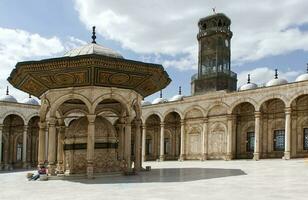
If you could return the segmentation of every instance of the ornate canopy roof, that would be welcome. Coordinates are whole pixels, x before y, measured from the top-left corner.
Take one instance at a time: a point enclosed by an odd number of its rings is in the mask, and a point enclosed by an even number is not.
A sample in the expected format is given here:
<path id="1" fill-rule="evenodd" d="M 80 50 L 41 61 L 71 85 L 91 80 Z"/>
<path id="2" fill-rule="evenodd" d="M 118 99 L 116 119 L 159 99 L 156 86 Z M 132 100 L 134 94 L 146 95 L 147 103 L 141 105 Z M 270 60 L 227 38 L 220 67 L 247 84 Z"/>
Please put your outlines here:
<path id="1" fill-rule="evenodd" d="M 46 59 L 38 61 L 17 62 L 15 69 L 11 73 L 8 79 L 9 82 L 15 87 L 34 96 L 39 97 L 48 90 L 60 88 L 86 86 L 92 86 L 115 87 L 135 90 L 144 97 L 152 94 L 166 87 L 171 81 L 167 73 L 161 65 L 130 60 L 122 58 L 95 54 L 88 54 L 84 55 L 79 55 L 71 57 L 67 56 L 58 58 Z"/>

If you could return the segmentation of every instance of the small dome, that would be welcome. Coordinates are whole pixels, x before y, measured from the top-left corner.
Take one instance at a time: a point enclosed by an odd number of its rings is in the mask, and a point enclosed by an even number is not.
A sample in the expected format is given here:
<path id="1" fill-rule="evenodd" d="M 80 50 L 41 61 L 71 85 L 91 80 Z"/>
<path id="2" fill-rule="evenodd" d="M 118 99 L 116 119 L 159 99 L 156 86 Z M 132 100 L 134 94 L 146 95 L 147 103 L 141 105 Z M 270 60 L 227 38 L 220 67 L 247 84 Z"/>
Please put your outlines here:
<path id="1" fill-rule="evenodd" d="M 248 79 L 246 84 L 242 85 L 239 89 L 239 91 L 250 90 L 250 89 L 254 89 L 258 87 L 257 84 L 253 83 L 250 82 L 250 74 L 248 74 Z"/>
<path id="2" fill-rule="evenodd" d="M 116 58 L 123 58 L 123 56 L 117 52 L 113 50 L 102 46 L 95 43 L 92 43 L 81 47 L 70 50 L 63 55 L 65 56 L 72 57 L 76 56 L 93 54 Z"/>
<path id="3" fill-rule="evenodd" d="M 278 78 L 278 71 L 279 70 L 275 69 L 275 78 L 266 83 L 266 87 L 280 85 L 289 83 L 288 82 L 288 81 L 284 79 L 280 78 Z"/>
<path id="4" fill-rule="evenodd" d="M 254 89 L 258 88 L 257 84 L 253 83 L 248 83 L 244 85 L 239 88 L 239 91 L 250 90 L 250 89 Z"/>
<path id="5" fill-rule="evenodd" d="M 289 82 L 287 80 L 279 78 L 275 79 L 273 79 L 266 83 L 266 87 L 278 85 L 286 84 Z"/>
<path id="6" fill-rule="evenodd" d="M 182 100 L 184 96 L 182 94 L 181 86 L 179 86 L 179 89 L 178 94 L 169 99 L 169 101 L 177 101 Z"/>
<path id="7" fill-rule="evenodd" d="M 168 101 L 166 99 L 159 97 L 161 98 L 157 98 L 152 101 L 152 105 L 153 104 L 166 103 Z"/>
<path id="8" fill-rule="evenodd" d="M 176 95 L 169 99 L 169 101 L 173 102 L 171 101 L 177 101 L 182 100 L 184 96 L 179 94 Z"/>
<path id="9" fill-rule="evenodd" d="M 308 79 L 308 73 L 304 74 L 303 74 L 297 77 L 295 81 L 298 82 L 303 81 L 307 81 Z"/>
<path id="10" fill-rule="evenodd" d="M 39 105 L 39 102 L 35 99 L 30 96 L 30 97 L 23 100 L 22 103 L 25 104 L 35 105 Z"/>
<path id="11" fill-rule="evenodd" d="M 144 106 L 151 105 L 151 102 L 147 101 L 141 101 L 141 106 Z"/>
<path id="12" fill-rule="evenodd" d="M 15 97 L 11 95 L 7 94 L 7 95 L 0 97 L 0 101 L 11 102 L 17 103 L 17 101 Z"/>

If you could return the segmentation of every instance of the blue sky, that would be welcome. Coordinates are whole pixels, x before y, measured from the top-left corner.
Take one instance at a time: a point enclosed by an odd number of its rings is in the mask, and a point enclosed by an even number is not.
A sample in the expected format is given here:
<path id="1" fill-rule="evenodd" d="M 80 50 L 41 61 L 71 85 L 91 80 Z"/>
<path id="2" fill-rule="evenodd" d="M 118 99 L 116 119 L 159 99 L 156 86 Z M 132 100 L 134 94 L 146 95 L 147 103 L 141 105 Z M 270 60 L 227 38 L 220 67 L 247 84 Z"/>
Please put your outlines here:
<path id="1" fill-rule="evenodd" d="M 197 22 L 199 18 L 212 14 L 212 7 L 216 7 L 217 12 L 223 12 L 231 18 L 232 22 L 231 29 L 234 35 L 231 43 L 232 51 L 232 70 L 238 73 L 238 86 L 246 82 L 247 73 L 251 73 L 253 82 L 264 83 L 274 76 L 273 69 L 278 68 L 282 77 L 292 81 L 300 74 L 305 72 L 308 55 L 308 16 L 306 12 L 308 8 L 308 3 L 303 0 L 281 1 L 279 5 L 273 0 L 259 2 L 243 0 L 236 0 L 228 4 L 229 1 L 221 0 L 206 0 L 180 1 L 162 0 L 153 1 L 121 0 L 117 1 L 95 0 L 55 0 L 51 1 L 43 0 L 29 0 L 25 1 L 5 0 L 0 0 L 0 64 L 2 72 L 0 76 L 0 91 L 3 95 L 7 84 L 6 79 L 18 61 L 48 58 L 61 56 L 65 51 L 91 41 L 91 26 L 96 25 L 98 34 L 97 43 L 118 51 L 126 58 L 136 60 L 163 64 L 172 79 L 172 83 L 164 90 L 164 97 L 169 98 L 176 94 L 178 90 L 178 86 L 182 86 L 184 95 L 190 95 L 190 78 L 197 70 Z M 27 95 L 11 88 L 11 92 L 20 100 L 27 97 Z M 158 92 L 146 99 L 150 101 L 159 96 Z"/>

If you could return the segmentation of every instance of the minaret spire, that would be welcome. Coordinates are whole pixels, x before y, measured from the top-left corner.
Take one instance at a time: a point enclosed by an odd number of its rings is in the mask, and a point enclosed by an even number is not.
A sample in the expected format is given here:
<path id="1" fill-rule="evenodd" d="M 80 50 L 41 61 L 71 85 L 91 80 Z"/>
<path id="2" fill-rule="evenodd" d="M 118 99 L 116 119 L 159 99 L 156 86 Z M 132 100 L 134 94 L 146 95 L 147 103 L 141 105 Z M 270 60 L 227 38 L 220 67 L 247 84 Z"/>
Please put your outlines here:
<path id="1" fill-rule="evenodd" d="M 275 69 L 275 79 L 278 79 L 278 69 Z"/>
<path id="2" fill-rule="evenodd" d="M 6 93 L 6 95 L 9 95 L 9 86 L 7 86 Z"/>
<path id="3" fill-rule="evenodd" d="M 181 95 L 182 94 L 181 87 L 180 85 L 179 87 L 179 95 Z"/>
<path id="4" fill-rule="evenodd" d="M 250 74 L 248 74 L 247 84 L 250 84 L 251 79 L 250 78 Z"/>
<path id="5" fill-rule="evenodd" d="M 160 98 L 162 98 L 162 90 L 160 90 Z"/>
<path id="6" fill-rule="evenodd" d="M 95 42 L 96 38 L 96 34 L 95 29 L 97 27 L 93 26 L 92 29 L 92 38 L 91 36 L 92 40 L 92 43 L 95 44 L 96 44 L 96 40 Z"/>

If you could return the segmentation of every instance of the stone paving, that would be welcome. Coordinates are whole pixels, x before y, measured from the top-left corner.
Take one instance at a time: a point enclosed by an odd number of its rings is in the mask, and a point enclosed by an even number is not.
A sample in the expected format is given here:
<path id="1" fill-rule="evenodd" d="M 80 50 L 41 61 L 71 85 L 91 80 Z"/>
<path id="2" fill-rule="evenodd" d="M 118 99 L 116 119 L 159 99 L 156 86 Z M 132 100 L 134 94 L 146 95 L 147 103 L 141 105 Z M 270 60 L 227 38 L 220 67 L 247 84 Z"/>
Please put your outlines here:
<path id="1" fill-rule="evenodd" d="M 39 181 L 27 181 L 25 177 L 28 171 L 12 172 L 9 173 L 5 172 L 0 172 L 0 200 L 12 199 L 38 199 L 43 200 L 56 199 L 91 200 L 89 199 L 120 200 L 167 200 L 207 199 L 211 200 L 222 199 L 237 199 L 254 200 L 277 199 L 281 200 L 285 199 L 308 200 L 308 160 L 300 159 L 295 159 L 287 161 L 278 159 L 276 160 L 262 160 L 258 161 L 246 160 L 222 161 L 209 161 L 159 162 L 147 162 L 144 164 L 152 166 L 152 172 L 143 172 L 135 176 L 114 176 L 102 177 L 91 180 L 84 179 L 62 180 L 50 180 L 45 182 Z"/>

